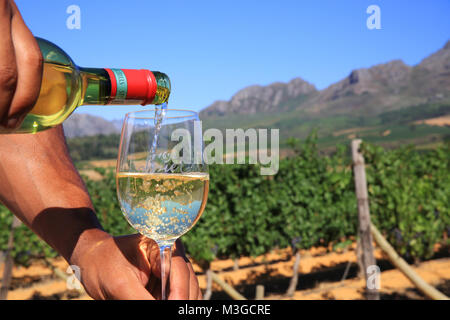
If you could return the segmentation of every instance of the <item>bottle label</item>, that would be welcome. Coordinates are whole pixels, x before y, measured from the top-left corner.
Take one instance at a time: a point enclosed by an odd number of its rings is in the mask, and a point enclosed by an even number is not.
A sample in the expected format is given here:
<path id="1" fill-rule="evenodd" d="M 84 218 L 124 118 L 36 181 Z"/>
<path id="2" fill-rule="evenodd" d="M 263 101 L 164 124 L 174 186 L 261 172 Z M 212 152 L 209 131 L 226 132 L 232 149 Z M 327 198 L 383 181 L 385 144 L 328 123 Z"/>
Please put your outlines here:
<path id="1" fill-rule="evenodd" d="M 114 99 L 115 100 L 125 100 L 127 96 L 128 87 L 127 83 L 127 79 L 124 72 L 120 69 L 116 69 L 112 68 L 114 69 L 110 69 L 114 75 L 116 84 L 116 93 Z"/>
<path id="2" fill-rule="evenodd" d="M 107 104 L 140 104 L 145 105 L 153 102 L 156 94 L 157 86 L 156 79 L 154 75 L 151 71 L 143 69 L 139 70 L 135 69 L 118 69 L 112 68 L 110 69 L 104 69 L 108 72 L 111 82 L 111 89 L 110 98 Z"/>

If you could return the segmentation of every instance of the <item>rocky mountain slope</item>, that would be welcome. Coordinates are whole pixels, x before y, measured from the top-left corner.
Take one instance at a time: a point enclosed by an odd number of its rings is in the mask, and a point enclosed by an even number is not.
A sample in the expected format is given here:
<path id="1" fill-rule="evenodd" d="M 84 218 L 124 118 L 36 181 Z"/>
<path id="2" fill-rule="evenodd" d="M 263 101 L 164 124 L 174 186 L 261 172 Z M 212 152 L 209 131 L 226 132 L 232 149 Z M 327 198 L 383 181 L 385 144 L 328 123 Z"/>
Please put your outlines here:
<path id="1" fill-rule="evenodd" d="M 293 99 L 297 99 L 300 97 L 306 97 L 317 92 L 315 86 L 299 78 L 295 78 L 288 83 L 282 83 L 278 82 L 265 86 L 253 85 L 241 90 L 232 97 L 230 101 L 216 101 L 209 107 L 202 111 L 201 116 L 223 116 L 230 113 L 239 114 L 253 114 L 259 112 L 267 112 L 272 111 L 274 107 L 278 107 Z"/>
<path id="2" fill-rule="evenodd" d="M 63 124 L 65 135 L 67 138 L 71 138 L 85 136 L 91 136 L 100 134 L 104 134 L 119 133 L 120 131 L 114 123 L 107 120 L 103 118 L 87 114 L 83 114 L 75 113 L 70 116 Z"/>
<path id="3" fill-rule="evenodd" d="M 245 114 L 249 115 L 265 113 L 283 112 L 289 110 L 302 110 L 309 114 L 360 114 L 365 115 L 376 114 L 418 104 L 442 101 L 450 98 L 450 41 L 448 41 L 443 48 L 426 58 L 416 66 L 409 66 L 399 59 L 367 68 L 353 70 L 347 77 L 319 91 L 311 84 L 299 78 L 294 79 L 288 83 L 276 83 L 265 86 L 250 86 L 239 91 L 228 101 L 218 101 L 201 111 L 201 118 L 219 118 L 237 114 Z"/>

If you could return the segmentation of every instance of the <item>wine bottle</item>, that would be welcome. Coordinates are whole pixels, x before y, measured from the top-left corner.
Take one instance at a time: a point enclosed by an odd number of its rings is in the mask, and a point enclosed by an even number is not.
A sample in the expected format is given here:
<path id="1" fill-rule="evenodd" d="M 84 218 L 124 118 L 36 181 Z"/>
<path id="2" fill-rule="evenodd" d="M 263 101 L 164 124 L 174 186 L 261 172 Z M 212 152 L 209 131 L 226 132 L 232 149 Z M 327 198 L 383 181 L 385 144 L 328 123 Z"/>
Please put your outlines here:
<path id="1" fill-rule="evenodd" d="M 85 68 L 75 65 L 71 58 L 60 48 L 46 39 L 36 38 L 44 59 L 43 74 L 39 96 L 33 108 L 26 116 L 20 127 L 16 129 L 10 129 L 0 126 L 0 133 L 35 133 L 55 126 L 63 122 L 79 105 L 133 105 L 161 104 L 167 102 L 170 94 L 170 80 L 166 74 L 159 72 L 142 69 Z"/>

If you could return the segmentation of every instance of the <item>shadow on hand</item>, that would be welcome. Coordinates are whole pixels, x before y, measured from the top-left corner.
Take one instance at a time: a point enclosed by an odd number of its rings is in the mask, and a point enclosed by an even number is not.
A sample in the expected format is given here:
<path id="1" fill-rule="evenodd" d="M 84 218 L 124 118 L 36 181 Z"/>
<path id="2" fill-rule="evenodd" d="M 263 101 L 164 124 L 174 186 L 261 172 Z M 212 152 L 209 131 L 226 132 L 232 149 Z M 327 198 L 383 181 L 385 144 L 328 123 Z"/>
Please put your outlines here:
<path id="1" fill-rule="evenodd" d="M 35 232 L 63 256 L 66 260 L 70 259 L 82 233 L 88 230 L 95 229 L 103 230 L 94 212 L 91 208 L 84 207 L 78 208 L 67 208 L 54 207 L 45 209 L 34 218 L 30 227 Z"/>

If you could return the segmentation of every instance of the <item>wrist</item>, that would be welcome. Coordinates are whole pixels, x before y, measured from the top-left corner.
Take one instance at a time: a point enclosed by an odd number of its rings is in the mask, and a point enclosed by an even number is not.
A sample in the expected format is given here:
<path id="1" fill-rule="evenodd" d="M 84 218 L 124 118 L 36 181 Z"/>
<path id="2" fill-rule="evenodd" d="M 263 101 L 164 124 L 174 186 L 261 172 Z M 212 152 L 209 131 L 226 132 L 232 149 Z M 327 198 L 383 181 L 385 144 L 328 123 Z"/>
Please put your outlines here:
<path id="1" fill-rule="evenodd" d="M 32 229 L 45 241 L 49 244 L 62 256 L 70 263 L 75 263 L 83 250 L 87 250 L 91 244 L 109 235 L 103 230 L 92 208 L 86 207 L 78 208 L 48 208 L 42 211 L 33 221 L 31 225 Z"/>
<path id="2" fill-rule="evenodd" d="M 81 233 L 75 246 L 70 256 L 67 260 L 71 265 L 75 265 L 82 266 L 84 258 L 89 255 L 104 242 L 112 238 L 113 237 L 103 230 L 99 228 L 93 228 L 85 230 Z"/>

